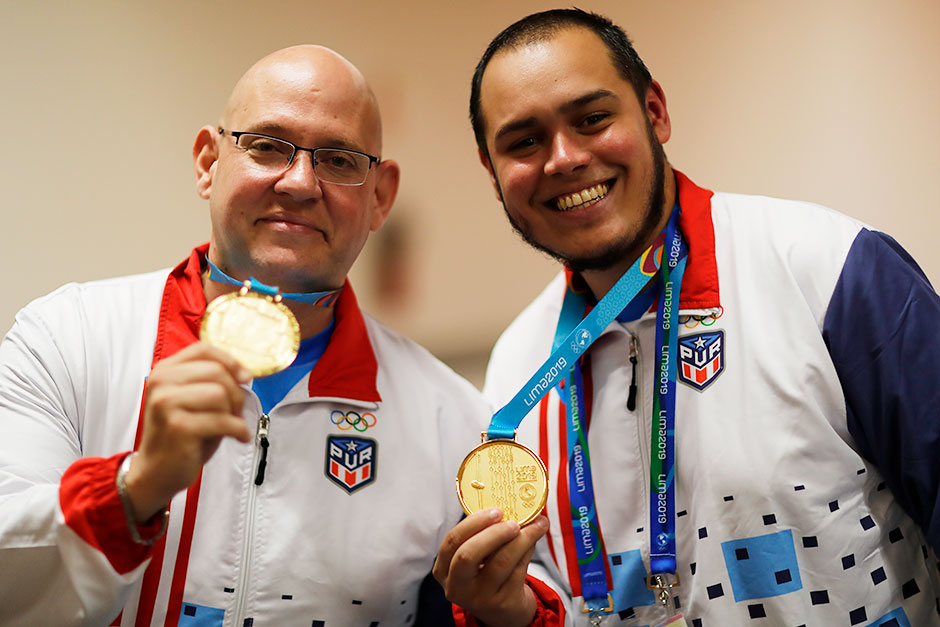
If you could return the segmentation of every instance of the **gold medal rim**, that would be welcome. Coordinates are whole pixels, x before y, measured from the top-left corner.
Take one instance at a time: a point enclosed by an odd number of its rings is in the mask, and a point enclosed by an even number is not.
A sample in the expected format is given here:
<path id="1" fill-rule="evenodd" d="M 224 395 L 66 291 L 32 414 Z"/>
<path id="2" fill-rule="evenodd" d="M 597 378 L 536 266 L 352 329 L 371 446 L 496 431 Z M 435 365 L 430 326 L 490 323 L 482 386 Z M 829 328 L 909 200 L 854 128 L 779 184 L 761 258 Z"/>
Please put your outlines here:
<path id="1" fill-rule="evenodd" d="M 200 325 L 200 339 L 221 348 L 213 339 L 208 329 L 208 321 L 212 315 L 231 301 L 240 298 L 256 298 L 265 301 L 285 316 L 288 321 L 290 329 L 292 350 L 288 360 L 286 353 L 284 359 L 264 368 L 248 368 L 254 377 L 262 377 L 277 373 L 289 366 L 295 360 L 300 344 L 300 331 L 299 324 L 295 316 L 287 306 L 268 295 L 250 291 L 243 293 L 236 291 L 216 297 L 207 306 Z"/>
<path id="2" fill-rule="evenodd" d="M 475 447 L 467 454 L 458 470 L 456 478 L 456 492 L 461 506 L 468 515 L 475 513 L 466 503 L 461 489 L 461 482 L 466 465 L 477 452 L 489 447 L 498 445 L 522 448 L 536 461 L 541 472 L 541 497 L 538 505 L 529 516 L 517 522 L 520 526 L 524 526 L 535 520 L 541 513 L 547 503 L 548 491 L 548 485 L 547 468 L 539 456 L 531 449 L 513 439 L 498 438 L 485 441 Z"/>

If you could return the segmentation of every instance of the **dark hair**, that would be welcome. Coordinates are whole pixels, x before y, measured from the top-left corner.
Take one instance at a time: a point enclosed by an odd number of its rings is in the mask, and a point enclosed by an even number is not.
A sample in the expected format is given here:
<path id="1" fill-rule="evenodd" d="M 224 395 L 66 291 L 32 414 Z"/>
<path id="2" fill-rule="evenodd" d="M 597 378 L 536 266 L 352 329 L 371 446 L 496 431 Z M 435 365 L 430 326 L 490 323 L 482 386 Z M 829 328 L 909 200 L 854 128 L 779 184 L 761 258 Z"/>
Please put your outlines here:
<path id="1" fill-rule="evenodd" d="M 492 40 L 477 64 L 472 78 L 470 100 L 470 118 L 478 146 L 487 155 L 483 118 L 480 103 L 482 78 L 488 64 L 497 53 L 506 48 L 516 48 L 549 39 L 562 30 L 580 27 L 594 32 L 608 48 L 612 62 L 622 77 L 631 84 L 641 103 L 651 82 L 650 73 L 622 29 L 604 16 L 575 8 L 571 9 L 554 9 L 529 15 L 508 26 Z"/>

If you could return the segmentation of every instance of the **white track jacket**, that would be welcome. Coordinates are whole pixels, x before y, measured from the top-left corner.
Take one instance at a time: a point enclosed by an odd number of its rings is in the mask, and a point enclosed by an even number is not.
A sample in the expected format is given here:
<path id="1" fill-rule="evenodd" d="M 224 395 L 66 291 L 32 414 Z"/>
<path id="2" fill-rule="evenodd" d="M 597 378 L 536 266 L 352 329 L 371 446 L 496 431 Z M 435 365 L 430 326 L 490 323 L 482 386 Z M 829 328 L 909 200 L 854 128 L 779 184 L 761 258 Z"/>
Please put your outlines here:
<path id="1" fill-rule="evenodd" d="M 677 544 L 679 577 L 670 613 L 682 612 L 690 627 L 769 625 L 920 627 L 938 625 L 940 582 L 934 551 L 940 547 L 940 332 L 940 300 L 916 264 L 892 239 L 834 211 L 805 203 L 706 191 L 677 173 L 681 229 L 690 250 L 681 290 L 676 421 Z M 650 551 L 650 439 L 653 386 L 655 311 L 632 323 L 613 322 L 590 349 L 584 366 L 590 463 L 615 610 L 604 625 L 653 626 L 667 618 L 645 585 Z M 539 453 L 548 468 L 550 533 L 536 551 L 547 578 L 567 605 L 567 624 L 587 625 L 587 615 L 579 613 L 580 589 L 569 501 L 565 408 L 555 388 L 523 421 L 518 438 Z M 563 273 L 508 328 L 493 351 L 484 391 L 496 407 L 506 404 L 550 353 L 566 283 Z M 630 354 L 636 356 L 636 409 L 629 410 L 628 393 L 633 375 Z M 539 613 L 539 624 L 558 624 L 558 617 L 546 619 Z"/>
<path id="2" fill-rule="evenodd" d="M 172 500 L 167 534 L 152 549 L 132 543 L 114 481 L 119 462 L 138 440 L 144 383 L 154 363 L 196 340 L 205 302 L 199 278 L 206 248 L 204 244 L 174 270 L 64 287 L 24 308 L 0 346 L 0 624 L 6 626 L 119 625 L 242 626 L 272 625 L 381 627 L 412 624 L 418 614 L 419 588 L 432 566 L 440 541 L 462 514 L 454 492 L 454 476 L 462 458 L 476 444 L 490 414 L 482 395 L 424 350 L 361 313 L 348 284 L 336 304 L 336 324 L 328 348 L 312 371 L 270 413 L 269 446 L 264 483 L 255 486 L 260 446 L 225 439 L 192 487 Z M 262 411 L 256 396 L 247 388 L 244 416 L 254 431 Z"/>

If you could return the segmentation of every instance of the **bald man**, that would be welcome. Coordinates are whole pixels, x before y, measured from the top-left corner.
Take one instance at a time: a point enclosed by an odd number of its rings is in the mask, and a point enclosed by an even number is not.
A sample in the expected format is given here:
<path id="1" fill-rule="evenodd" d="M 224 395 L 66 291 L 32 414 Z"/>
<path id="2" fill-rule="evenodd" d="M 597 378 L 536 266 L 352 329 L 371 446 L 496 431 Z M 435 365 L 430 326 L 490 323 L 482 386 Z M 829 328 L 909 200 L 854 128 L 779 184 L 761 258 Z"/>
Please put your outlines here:
<path id="1" fill-rule="evenodd" d="M 280 625 L 410 625 L 449 622 L 449 608 L 429 577 L 438 544 L 460 517 L 452 482 L 462 455 L 474 445 L 489 411 L 472 387 L 417 346 L 361 313 L 346 276 L 371 232 L 381 227 L 394 201 L 399 179 L 398 164 L 381 158 L 381 121 L 375 98 L 360 72 L 337 53 L 314 45 L 277 50 L 257 63 L 237 82 L 218 125 L 201 128 L 192 151 L 199 195 L 209 201 L 211 238 L 172 270 L 66 287 L 23 308 L 0 347 L 0 581 L 0 625 Z M 198 339 L 207 303 L 238 290 L 246 279 L 257 292 L 277 289 L 299 325 L 300 347 L 296 361 L 276 375 L 255 378 L 227 351 Z"/>

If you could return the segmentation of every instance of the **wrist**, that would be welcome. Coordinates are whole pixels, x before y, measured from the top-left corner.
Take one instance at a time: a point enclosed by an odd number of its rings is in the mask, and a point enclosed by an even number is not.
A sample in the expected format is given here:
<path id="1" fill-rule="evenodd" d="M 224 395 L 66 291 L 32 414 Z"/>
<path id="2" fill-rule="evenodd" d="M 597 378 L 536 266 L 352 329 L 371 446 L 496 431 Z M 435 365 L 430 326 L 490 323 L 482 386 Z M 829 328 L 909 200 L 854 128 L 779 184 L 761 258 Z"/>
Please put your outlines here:
<path id="1" fill-rule="evenodd" d="M 160 500 L 156 505 L 139 502 L 132 497 L 129 479 L 134 459 L 138 453 L 134 452 L 125 457 L 119 467 L 115 480 L 116 487 L 124 512 L 128 529 L 132 539 L 136 543 L 148 546 L 153 545 L 165 532 L 168 524 L 169 512 L 167 505 Z M 141 537 L 142 527 L 147 536 Z M 155 532 L 151 528 L 159 525 Z M 139 489 L 135 493 L 139 498 Z"/>
<path id="2" fill-rule="evenodd" d="M 524 585 L 523 596 L 523 601 L 518 607 L 514 607 L 504 611 L 487 616 L 475 616 L 479 627 L 527 627 L 531 625 L 536 617 L 538 606 L 535 593 L 528 585 Z"/>

